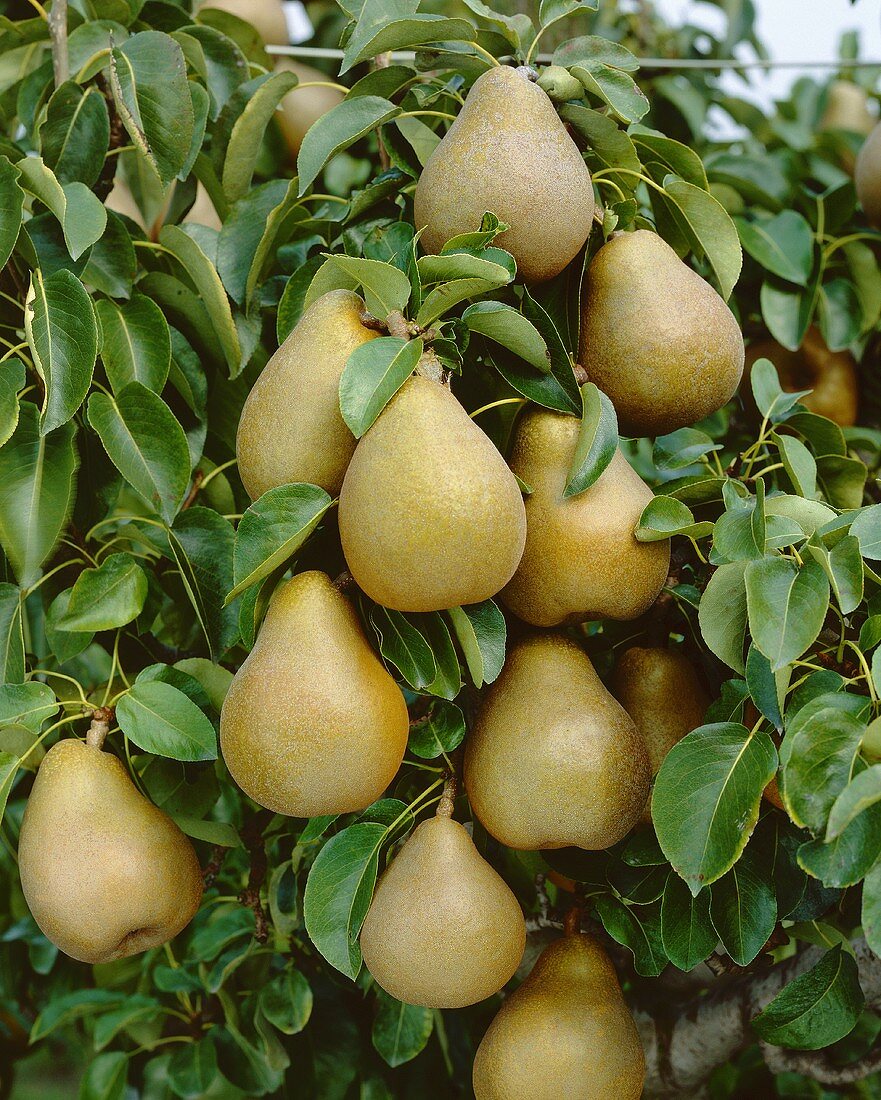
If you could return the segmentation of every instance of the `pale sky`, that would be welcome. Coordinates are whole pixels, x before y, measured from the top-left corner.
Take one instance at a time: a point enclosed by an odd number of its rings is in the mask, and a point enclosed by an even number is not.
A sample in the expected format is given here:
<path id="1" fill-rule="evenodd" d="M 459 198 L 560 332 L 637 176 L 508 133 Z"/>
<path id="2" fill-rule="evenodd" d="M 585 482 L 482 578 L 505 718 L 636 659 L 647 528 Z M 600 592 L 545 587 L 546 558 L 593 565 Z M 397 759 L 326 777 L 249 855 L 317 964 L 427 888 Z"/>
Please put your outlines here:
<path id="1" fill-rule="evenodd" d="M 843 31 L 857 29 L 860 34 L 860 57 L 869 60 L 881 60 L 881 2 L 877 0 L 859 0 L 854 5 L 848 0 L 755 0 L 758 17 L 758 37 L 766 45 L 773 59 L 801 61 L 834 60 L 838 55 L 838 42 Z M 752 73 L 752 90 L 745 93 L 743 84 L 735 76 L 729 86 L 732 91 L 766 103 L 776 96 L 783 96 L 793 80 L 800 75 L 823 76 L 823 71 L 807 68 L 803 70 L 777 70 L 767 77 L 758 70 Z M 686 21 L 715 30 L 724 25 L 724 18 L 717 7 L 699 0 L 656 0 L 658 7 L 674 25 Z"/>

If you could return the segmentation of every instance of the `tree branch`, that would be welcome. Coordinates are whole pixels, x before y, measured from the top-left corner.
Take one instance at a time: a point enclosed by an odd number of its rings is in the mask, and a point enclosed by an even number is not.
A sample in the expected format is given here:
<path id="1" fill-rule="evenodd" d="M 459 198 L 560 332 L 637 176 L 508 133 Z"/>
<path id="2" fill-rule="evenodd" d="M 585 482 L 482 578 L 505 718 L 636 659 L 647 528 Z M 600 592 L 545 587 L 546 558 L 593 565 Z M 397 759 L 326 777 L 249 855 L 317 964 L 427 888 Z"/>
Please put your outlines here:
<path id="1" fill-rule="evenodd" d="M 644 1097 L 686 1097 L 698 1095 L 714 1069 L 730 1060 L 757 1040 L 749 1022 L 789 982 L 815 965 L 824 954 L 820 948 L 811 948 L 788 960 L 763 972 L 727 979 L 718 991 L 713 991 L 671 1012 L 667 1006 L 634 1012 L 645 1050 L 647 1067 Z M 845 1083 L 859 1079 L 881 1066 L 881 1055 L 872 1054 L 853 1066 L 837 1067 L 821 1052 L 794 1052 L 765 1047 L 767 1064 L 776 1072 L 779 1064 L 790 1070 L 797 1063 L 798 1071 L 824 1084 L 840 1083 L 831 1079 L 836 1074 L 850 1074 Z M 881 1007 L 881 960 L 872 952 L 863 938 L 853 943 L 867 1007 Z"/>
<path id="2" fill-rule="evenodd" d="M 48 25 L 50 34 L 55 88 L 67 81 L 69 74 L 69 59 L 67 29 L 68 0 L 53 0 L 52 6 L 48 16 Z"/>

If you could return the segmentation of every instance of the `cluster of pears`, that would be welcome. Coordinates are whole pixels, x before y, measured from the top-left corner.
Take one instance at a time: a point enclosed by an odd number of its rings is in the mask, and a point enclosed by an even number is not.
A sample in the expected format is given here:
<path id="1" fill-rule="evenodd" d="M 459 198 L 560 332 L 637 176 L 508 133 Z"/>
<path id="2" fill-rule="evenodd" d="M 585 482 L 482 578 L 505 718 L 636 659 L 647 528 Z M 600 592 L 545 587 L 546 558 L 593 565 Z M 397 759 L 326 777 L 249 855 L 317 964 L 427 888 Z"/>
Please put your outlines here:
<path id="1" fill-rule="evenodd" d="M 70 957 L 94 965 L 140 953 L 174 938 L 191 920 L 200 906 L 203 889 L 202 873 L 193 845 L 169 817 L 137 791 L 121 761 L 101 747 L 102 735 L 96 738 L 91 731 L 85 742 L 72 738 L 59 741 L 43 758 L 21 824 L 18 857 L 23 893 L 36 922 L 48 939 Z"/>

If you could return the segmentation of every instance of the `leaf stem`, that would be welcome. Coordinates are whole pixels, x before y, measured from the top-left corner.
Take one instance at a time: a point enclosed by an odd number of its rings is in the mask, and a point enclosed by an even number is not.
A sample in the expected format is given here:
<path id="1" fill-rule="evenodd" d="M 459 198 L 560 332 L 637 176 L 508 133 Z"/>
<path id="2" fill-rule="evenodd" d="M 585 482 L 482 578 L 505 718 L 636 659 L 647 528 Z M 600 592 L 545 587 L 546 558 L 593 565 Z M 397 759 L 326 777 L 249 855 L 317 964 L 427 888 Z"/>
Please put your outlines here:
<path id="1" fill-rule="evenodd" d="M 487 404 L 470 413 L 470 418 L 473 419 L 484 412 L 488 411 L 492 409 L 510 404 L 516 404 L 521 405 L 526 403 L 527 399 L 522 397 L 510 398 L 497 400 Z"/>

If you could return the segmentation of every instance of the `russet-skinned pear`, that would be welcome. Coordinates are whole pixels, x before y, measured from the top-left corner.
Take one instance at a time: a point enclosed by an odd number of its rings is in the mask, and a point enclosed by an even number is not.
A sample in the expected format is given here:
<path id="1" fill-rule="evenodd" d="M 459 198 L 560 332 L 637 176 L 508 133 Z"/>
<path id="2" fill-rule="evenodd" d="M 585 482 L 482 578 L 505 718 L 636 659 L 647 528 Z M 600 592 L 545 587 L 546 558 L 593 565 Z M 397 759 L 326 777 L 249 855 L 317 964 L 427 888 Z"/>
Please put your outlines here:
<path id="1" fill-rule="evenodd" d="M 22 821 L 18 855 L 22 889 L 35 920 L 48 939 L 73 959 L 92 964 L 104 963 L 143 952 L 175 937 L 194 918 L 204 890 L 201 869 L 192 844 L 170 817 L 139 793 L 121 760 L 97 746 L 67 738 L 53 746 L 42 761 Z"/>
<path id="2" fill-rule="evenodd" d="M 220 727 L 222 754 L 233 778 L 247 795 L 274 812 L 302 818 L 362 810 L 380 796 L 398 772 L 407 743 L 409 720 L 404 696 L 367 641 L 353 606 L 324 573 L 312 571 L 296 575 L 275 591 L 253 649 L 236 674 L 223 703 Z"/>

